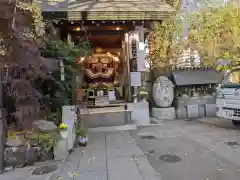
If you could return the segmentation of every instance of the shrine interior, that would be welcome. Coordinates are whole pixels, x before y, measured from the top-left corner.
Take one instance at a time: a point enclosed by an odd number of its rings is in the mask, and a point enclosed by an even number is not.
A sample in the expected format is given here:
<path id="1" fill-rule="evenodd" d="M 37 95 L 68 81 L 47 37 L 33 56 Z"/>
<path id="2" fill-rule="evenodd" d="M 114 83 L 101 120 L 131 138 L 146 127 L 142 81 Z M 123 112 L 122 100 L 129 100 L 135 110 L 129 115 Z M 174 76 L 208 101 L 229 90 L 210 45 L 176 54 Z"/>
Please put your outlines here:
<path id="1" fill-rule="evenodd" d="M 102 105 L 104 104 L 103 100 L 105 95 L 106 102 L 108 97 L 108 99 L 117 102 L 123 102 L 125 99 L 126 90 L 125 86 L 126 76 L 126 72 L 124 72 L 125 66 L 124 59 L 125 61 L 123 46 L 125 33 L 130 31 L 134 29 L 134 25 L 136 25 L 131 22 L 115 21 L 100 21 L 102 22 L 94 21 L 82 21 L 81 24 L 73 24 L 69 23 L 65 29 L 63 36 L 67 37 L 66 36 L 66 32 L 71 35 L 71 39 L 75 44 L 79 44 L 81 41 L 86 40 L 90 43 L 92 52 L 92 56 L 86 59 L 80 57 L 79 64 L 83 71 L 83 75 L 81 83 L 81 88 L 79 85 L 77 90 L 78 94 L 78 101 L 86 101 L 91 102 L 95 105 L 97 105 L 97 98 L 101 96 L 101 101 L 98 102 Z M 112 97 L 109 95 L 112 94 Z"/>

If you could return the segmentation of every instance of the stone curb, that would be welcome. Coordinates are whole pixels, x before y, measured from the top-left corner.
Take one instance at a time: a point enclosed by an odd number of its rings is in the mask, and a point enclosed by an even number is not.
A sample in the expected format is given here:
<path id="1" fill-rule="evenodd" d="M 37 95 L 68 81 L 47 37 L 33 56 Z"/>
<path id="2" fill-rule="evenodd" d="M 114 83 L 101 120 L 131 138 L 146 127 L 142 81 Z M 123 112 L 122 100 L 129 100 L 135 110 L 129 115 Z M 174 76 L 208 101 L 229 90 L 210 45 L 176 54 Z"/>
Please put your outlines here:
<path id="1" fill-rule="evenodd" d="M 157 124 L 151 124 L 141 125 L 137 125 L 137 128 L 152 127 L 161 126 L 165 125 L 163 123 L 159 123 Z"/>
<path id="2" fill-rule="evenodd" d="M 89 128 L 88 131 L 91 132 L 95 133 L 96 132 L 109 132 L 124 131 L 131 130 L 135 130 L 137 129 L 137 125 L 135 124 L 130 124 L 128 125 L 119 126 L 105 127 Z"/>

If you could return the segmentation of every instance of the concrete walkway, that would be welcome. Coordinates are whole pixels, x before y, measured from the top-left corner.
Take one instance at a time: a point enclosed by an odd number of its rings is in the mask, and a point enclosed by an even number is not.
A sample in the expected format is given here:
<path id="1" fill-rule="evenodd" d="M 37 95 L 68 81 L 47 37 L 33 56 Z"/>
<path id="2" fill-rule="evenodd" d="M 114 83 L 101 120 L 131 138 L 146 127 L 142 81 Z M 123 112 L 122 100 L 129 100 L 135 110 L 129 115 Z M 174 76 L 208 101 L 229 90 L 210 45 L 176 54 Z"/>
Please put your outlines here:
<path id="1" fill-rule="evenodd" d="M 176 120 L 170 121 L 171 120 L 165 121 L 163 126 L 141 128 L 136 131 L 132 131 L 132 134 L 135 138 L 138 145 L 146 154 L 149 161 L 156 171 L 156 172 L 160 173 L 162 180 L 240 180 L 240 131 L 232 127 L 225 120 L 217 120 L 214 118 L 205 118 L 205 119 L 189 121 Z"/>
<path id="2" fill-rule="evenodd" d="M 58 169 L 51 174 L 39 175 L 32 175 L 32 171 L 37 167 L 30 167 L 21 169 L 0 175 L 0 180 L 160 180 L 160 175 L 163 180 L 239 180 L 240 174 L 240 130 L 231 126 L 231 122 L 213 118 L 204 118 L 199 120 L 189 121 L 174 120 L 162 121 L 162 125 L 158 126 L 144 127 L 129 131 L 105 132 L 95 132 L 90 134 L 89 143 L 86 148 L 77 148 L 69 157 L 68 161 L 60 166 Z"/>
<path id="3" fill-rule="evenodd" d="M 14 170 L 10 170 L 9 172 L 5 172 L 4 174 L 0 174 L 0 180 L 48 180 L 52 177 L 52 173 L 37 175 L 33 175 L 32 173 L 35 169 L 46 166 L 54 166 L 59 167 L 57 166 L 61 164 L 61 162 L 49 161 L 45 161 L 47 162 L 43 162 L 37 163 L 33 166 L 23 167 L 25 168 L 18 168 Z"/>
<path id="4" fill-rule="evenodd" d="M 134 139 L 130 136 L 128 132 L 117 132 L 113 133 L 95 133 L 91 134 L 90 138 L 89 143 L 85 149 L 77 148 L 69 158 L 68 162 L 64 164 L 61 169 L 54 173 L 51 180 L 104 180 L 124 180 L 128 179 L 137 180 L 160 180 L 160 178 L 148 161 L 142 150 L 138 147 Z"/>

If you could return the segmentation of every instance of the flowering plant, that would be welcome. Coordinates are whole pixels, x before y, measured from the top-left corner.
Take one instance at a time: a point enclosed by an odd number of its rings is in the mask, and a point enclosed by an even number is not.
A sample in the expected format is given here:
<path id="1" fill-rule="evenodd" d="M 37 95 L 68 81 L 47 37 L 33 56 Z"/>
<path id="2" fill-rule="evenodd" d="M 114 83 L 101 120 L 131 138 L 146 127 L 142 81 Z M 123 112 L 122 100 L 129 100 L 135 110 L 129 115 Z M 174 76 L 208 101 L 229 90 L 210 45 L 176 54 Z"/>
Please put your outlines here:
<path id="1" fill-rule="evenodd" d="M 143 95 L 148 95 L 148 92 L 144 91 L 140 91 L 140 93 L 138 94 Z"/>
<path id="2" fill-rule="evenodd" d="M 62 123 L 59 125 L 59 129 L 62 130 L 67 130 L 68 129 L 68 125 L 64 123 Z"/>

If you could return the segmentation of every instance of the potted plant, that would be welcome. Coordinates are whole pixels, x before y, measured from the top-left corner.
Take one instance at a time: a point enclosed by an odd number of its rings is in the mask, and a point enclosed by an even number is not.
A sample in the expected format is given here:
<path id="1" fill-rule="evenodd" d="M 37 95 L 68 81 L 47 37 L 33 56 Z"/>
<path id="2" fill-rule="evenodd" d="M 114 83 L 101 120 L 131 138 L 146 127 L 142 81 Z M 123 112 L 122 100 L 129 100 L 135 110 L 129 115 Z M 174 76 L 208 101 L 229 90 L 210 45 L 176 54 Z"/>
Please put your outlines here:
<path id="1" fill-rule="evenodd" d="M 66 139 L 68 135 L 68 125 L 64 123 L 61 123 L 59 126 L 61 137 L 64 139 Z"/>
<path id="2" fill-rule="evenodd" d="M 59 136 L 57 134 L 51 133 L 40 133 L 37 138 L 38 140 L 38 142 L 40 146 L 38 150 L 39 154 L 40 161 L 42 161 L 49 160 L 53 158 L 53 148 L 58 141 Z"/>
<path id="3" fill-rule="evenodd" d="M 133 102 L 136 103 L 138 102 L 138 96 L 135 94 L 133 94 L 132 99 L 133 97 Z"/>
<path id="4" fill-rule="evenodd" d="M 85 133 L 84 129 L 80 128 L 76 130 L 76 135 L 77 143 L 78 141 L 79 145 L 84 146 L 86 146 L 88 142 L 88 138 L 86 132 Z"/>
<path id="5" fill-rule="evenodd" d="M 146 91 L 140 91 L 139 96 L 140 94 L 140 100 L 144 102 L 148 101 L 147 100 L 148 94 Z"/>

